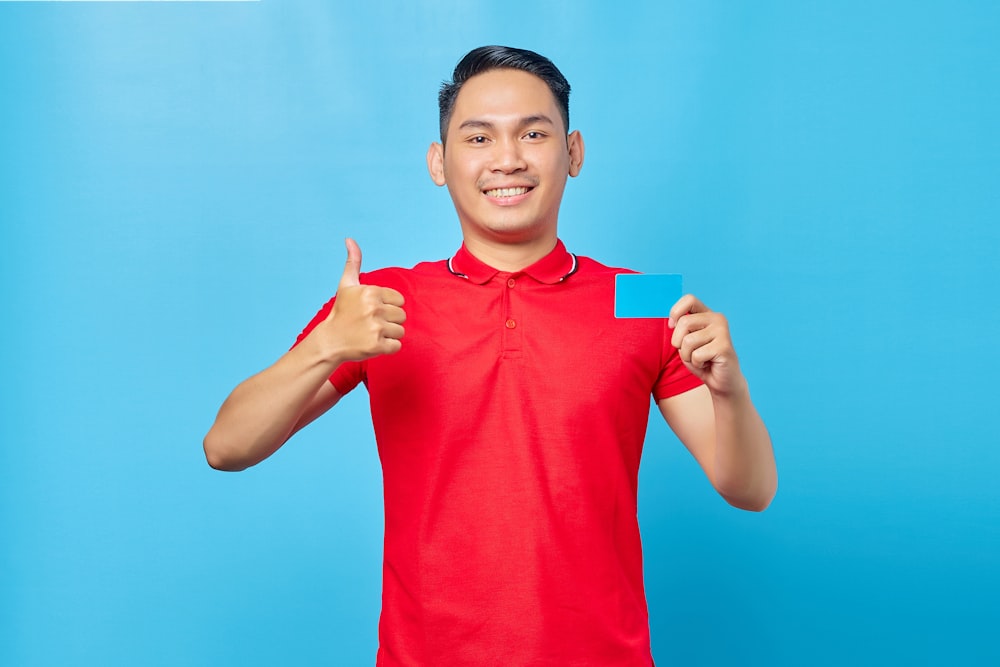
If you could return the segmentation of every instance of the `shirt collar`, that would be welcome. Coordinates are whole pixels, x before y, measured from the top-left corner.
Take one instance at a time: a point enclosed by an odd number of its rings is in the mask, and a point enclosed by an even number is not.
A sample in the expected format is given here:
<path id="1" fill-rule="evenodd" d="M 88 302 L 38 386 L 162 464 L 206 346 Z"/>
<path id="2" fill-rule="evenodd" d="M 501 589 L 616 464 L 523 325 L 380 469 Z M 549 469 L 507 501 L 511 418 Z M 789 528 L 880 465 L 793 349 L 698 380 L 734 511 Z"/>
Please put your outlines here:
<path id="1" fill-rule="evenodd" d="M 544 284 L 555 284 L 561 282 L 577 271 L 578 263 L 576 255 L 568 252 L 561 240 L 557 240 L 556 245 L 551 252 L 533 264 L 516 273 L 524 274 Z M 472 255 L 464 244 L 447 263 L 448 269 L 452 274 L 467 279 L 476 284 L 485 284 L 501 271 L 484 263 Z"/>

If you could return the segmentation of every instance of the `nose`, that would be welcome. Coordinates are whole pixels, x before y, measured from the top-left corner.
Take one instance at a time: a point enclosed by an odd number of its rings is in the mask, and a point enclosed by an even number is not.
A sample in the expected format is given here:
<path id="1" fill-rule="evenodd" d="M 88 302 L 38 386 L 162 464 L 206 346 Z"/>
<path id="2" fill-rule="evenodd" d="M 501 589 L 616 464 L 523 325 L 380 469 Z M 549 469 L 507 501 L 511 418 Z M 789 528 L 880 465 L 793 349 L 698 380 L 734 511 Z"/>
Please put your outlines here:
<path id="1" fill-rule="evenodd" d="M 494 148 L 494 152 L 492 170 L 499 173 L 513 173 L 526 169 L 526 163 L 524 160 L 521 149 L 520 142 L 515 139 L 510 138 L 497 141 Z"/>

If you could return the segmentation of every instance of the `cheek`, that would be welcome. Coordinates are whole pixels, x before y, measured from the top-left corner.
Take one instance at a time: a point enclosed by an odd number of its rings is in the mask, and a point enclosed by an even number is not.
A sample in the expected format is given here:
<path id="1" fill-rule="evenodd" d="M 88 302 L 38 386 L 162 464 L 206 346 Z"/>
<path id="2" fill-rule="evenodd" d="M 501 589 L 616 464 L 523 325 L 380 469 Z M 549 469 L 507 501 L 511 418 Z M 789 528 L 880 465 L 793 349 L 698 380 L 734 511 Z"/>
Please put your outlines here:
<path id="1" fill-rule="evenodd" d="M 480 172 L 482 160 L 475 155 L 471 155 L 465 154 L 461 151 L 456 150 L 454 154 L 444 160 L 444 170 L 446 175 L 456 179 L 470 179 L 474 182 Z"/>
<path id="2" fill-rule="evenodd" d="M 557 154 L 547 153 L 544 158 L 540 157 L 537 163 L 546 174 L 557 177 L 563 177 L 568 175 L 569 165 L 569 158 L 568 154 L 559 153 Z"/>

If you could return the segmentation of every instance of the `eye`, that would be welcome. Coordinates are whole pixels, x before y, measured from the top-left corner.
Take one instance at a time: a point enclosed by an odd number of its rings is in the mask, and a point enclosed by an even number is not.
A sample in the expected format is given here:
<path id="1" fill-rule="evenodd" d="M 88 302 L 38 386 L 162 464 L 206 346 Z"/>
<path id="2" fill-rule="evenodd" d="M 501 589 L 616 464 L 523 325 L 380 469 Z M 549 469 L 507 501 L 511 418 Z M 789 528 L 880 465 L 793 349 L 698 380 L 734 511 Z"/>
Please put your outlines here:
<path id="1" fill-rule="evenodd" d="M 479 145 L 485 144 L 488 142 L 488 138 L 483 135 L 475 135 L 466 140 L 467 142 L 472 144 Z"/>
<path id="2" fill-rule="evenodd" d="M 545 134 L 539 131 L 533 131 L 535 130 L 527 132 L 524 136 L 525 138 L 531 140 L 536 140 L 544 138 Z"/>

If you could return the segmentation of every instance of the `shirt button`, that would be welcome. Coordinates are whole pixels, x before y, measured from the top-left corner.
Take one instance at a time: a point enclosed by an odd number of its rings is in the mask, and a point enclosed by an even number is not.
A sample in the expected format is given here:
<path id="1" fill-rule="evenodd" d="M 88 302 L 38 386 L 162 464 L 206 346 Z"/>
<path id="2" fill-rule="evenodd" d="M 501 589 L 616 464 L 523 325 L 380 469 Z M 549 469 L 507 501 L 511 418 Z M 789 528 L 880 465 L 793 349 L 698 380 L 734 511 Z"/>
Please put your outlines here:
<path id="1" fill-rule="evenodd" d="M 508 329 L 512 329 L 516 327 L 516 321 L 513 319 L 510 319 L 506 320 L 505 325 Z"/>
<path id="2" fill-rule="evenodd" d="M 509 288 L 513 288 L 515 286 L 516 282 L 514 278 L 509 278 L 507 281 L 507 285 Z"/>

